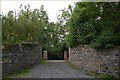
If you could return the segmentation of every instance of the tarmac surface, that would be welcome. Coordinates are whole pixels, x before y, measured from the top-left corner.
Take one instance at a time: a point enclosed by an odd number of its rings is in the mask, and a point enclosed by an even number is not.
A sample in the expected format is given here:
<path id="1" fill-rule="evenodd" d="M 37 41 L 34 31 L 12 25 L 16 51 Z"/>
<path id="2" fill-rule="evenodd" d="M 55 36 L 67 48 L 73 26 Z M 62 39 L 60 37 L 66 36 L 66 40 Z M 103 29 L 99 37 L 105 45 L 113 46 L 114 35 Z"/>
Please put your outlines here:
<path id="1" fill-rule="evenodd" d="M 37 65 L 36 67 L 32 68 L 30 72 L 24 75 L 11 76 L 13 77 L 11 78 L 94 78 L 83 73 L 78 70 L 75 69 L 71 67 L 67 64 L 65 63 L 67 62 L 61 61 L 62 62 L 57 62 L 53 61 L 52 63 L 52 61 L 48 61 L 47 63 Z"/>

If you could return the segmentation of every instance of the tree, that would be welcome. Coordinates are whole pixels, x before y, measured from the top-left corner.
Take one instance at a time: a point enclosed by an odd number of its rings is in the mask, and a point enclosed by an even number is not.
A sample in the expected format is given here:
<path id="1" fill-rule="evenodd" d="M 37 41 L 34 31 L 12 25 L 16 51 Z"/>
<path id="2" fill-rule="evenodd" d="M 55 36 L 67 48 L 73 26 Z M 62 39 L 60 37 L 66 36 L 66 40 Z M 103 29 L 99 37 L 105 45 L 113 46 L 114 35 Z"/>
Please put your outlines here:
<path id="1" fill-rule="evenodd" d="M 45 12 L 43 4 L 39 9 L 30 10 L 30 5 L 25 6 L 21 5 L 20 4 L 20 9 L 17 15 L 16 12 L 10 11 L 9 11 L 7 15 L 2 15 L 2 19 L 3 33 L 2 37 L 3 41 L 3 45 L 13 44 L 15 43 L 30 42 L 40 44 L 43 48 L 44 49 L 48 51 L 48 53 L 52 54 L 53 56 L 56 55 L 58 56 L 55 58 L 60 58 L 62 57 L 57 55 L 63 55 L 62 52 L 63 54 L 62 50 L 66 49 L 64 47 L 65 42 L 64 41 L 66 34 L 65 35 L 67 28 L 66 30 L 66 25 L 68 22 L 69 17 L 70 15 L 67 10 L 62 10 L 62 14 L 59 16 L 58 21 L 57 23 L 51 22 L 49 22 L 49 18 L 46 11 Z"/>
<path id="2" fill-rule="evenodd" d="M 45 37 L 44 35 L 46 34 L 43 34 L 45 29 L 45 27 L 47 27 L 49 23 L 48 21 L 48 17 L 46 11 L 44 11 L 44 6 L 40 6 L 42 7 L 39 9 L 34 9 L 34 11 L 32 11 L 30 10 L 30 6 L 28 5 L 29 6 L 24 6 L 24 8 L 21 4 L 20 9 L 20 10 L 18 14 L 14 13 L 16 12 L 10 11 L 9 11 L 7 15 L 2 15 L 2 21 L 3 25 L 2 23 L 3 29 L 2 27 L 3 31 L 3 36 L 2 34 L 3 43 L 4 45 L 9 44 L 18 43 L 25 42 L 29 42 L 38 43 L 42 45 L 43 45 L 43 40 Z"/>
<path id="3" fill-rule="evenodd" d="M 120 35 L 119 31 L 116 30 L 120 30 L 118 26 L 119 24 L 120 26 L 119 20 L 120 22 L 120 17 L 119 13 L 120 4 L 119 2 L 113 3 L 108 2 L 104 3 L 82 3 L 78 2 L 77 4 L 76 2 L 76 6 L 70 19 L 68 25 L 68 30 L 69 32 L 67 44 L 69 46 L 76 46 L 82 44 L 88 44 L 92 46 L 92 47 L 99 48 L 108 48 L 113 46 L 114 44 L 115 46 L 120 45 L 118 42 L 120 41 L 120 36 L 117 35 Z M 109 14 L 110 13 L 112 14 Z"/>

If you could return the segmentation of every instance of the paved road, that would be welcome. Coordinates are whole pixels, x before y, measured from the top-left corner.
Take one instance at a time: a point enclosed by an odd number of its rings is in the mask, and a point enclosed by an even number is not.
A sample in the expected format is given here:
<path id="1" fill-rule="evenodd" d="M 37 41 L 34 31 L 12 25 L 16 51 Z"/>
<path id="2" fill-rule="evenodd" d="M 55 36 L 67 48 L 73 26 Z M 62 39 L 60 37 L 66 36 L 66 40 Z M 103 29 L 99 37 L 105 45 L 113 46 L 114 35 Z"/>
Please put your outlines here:
<path id="1" fill-rule="evenodd" d="M 64 62 L 48 62 L 44 64 L 41 64 L 33 68 L 33 69 L 30 71 L 31 72 L 26 75 L 13 76 L 15 77 L 13 78 L 93 78 L 89 76 L 84 74 L 81 72 L 74 69 L 69 66 Z"/>

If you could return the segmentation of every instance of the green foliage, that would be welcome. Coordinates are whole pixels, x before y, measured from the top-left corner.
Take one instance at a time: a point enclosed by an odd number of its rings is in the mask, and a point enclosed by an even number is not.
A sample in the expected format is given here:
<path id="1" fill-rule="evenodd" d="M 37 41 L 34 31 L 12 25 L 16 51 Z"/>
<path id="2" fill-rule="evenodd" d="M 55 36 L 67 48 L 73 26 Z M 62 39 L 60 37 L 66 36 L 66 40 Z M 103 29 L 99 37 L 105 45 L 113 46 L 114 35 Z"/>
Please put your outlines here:
<path id="1" fill-rule="evenodd" d="M 102 34 L 96 37 L 98 38 L 94 39 L 93 40 L 90 44 L 92 47 L 97 48 L 109 48 L 113 47 L 113 44 L 112 43 L 115 37 L 114 36 L 112 32 L 113 31 L 107 30 L 106 31 L 102 31 L 101 33 Z"/>
<path id="2" fill-rule="evenodd" d="M 102 46 L 103 45 L 99 42 L 91 42 L 90 46 L 94 48 L 101 48 Z M 98 41 L 97 39 L 96 41 Z"/>
<path id="3" fill-rule="evenodd" d="M 30 5 L 26 6 L 22 6 L 21 4 L 18 14 L 15 13 L 17 12 L 10 11 L 5 15 L 1 14 L 2 20 L 2 44 L 5 45 L 9 44 L 27 42 L 31 42 L 39 44 L 43 46 L 43 49 L 45 49 L 50 53 L 52 54 L 63 53 L 64 50 L 67 50 L 67 47 L 71 47 L 83 44 L 88 44 L 93 47 L 96 48 L 111 48 L 111 47 L 120 45 L 120 26 L 119 28 L 120 22 L 120 4 L 119 2 L 113 3 L 108 2 L 104 3 L 95 3 L 81 2 L 83 3 L 78 2 L 77 4 L 76 2 L 74 9 L 73 8 L 73 7 L 69 5 L 68 8 L 69 9 L 63 9 L 60 11 L 61 13 L 62 14 L 58 15 L 58 19 L 56 23 L 52 22 L 49 22 L 49 18 L 46 11 L 44 10 L 44 6 L 41 6 L 40 9 L 38 9 L 30 10 Z"/>
<path id="4" fill-rule="evenodd" d="M 31 68 L 30 67 L 26 67 L 22 69 L 15 72 L 11 72 L 11 73 L 4 77 L 2 77 L 2 80 L 9 80 L 9 78 L 13 78 L 17 76 L 24 76 L 28 74 L 29 72 L 30 74 Z"/>
<path id="5" fill-rule="evenodd" d="M 120 32 L 120 28 L 117 26 L 120 25 L 120 11 L 119 13 L 120 8 L 120 4 L 119 2 L 113 3 L 108 2 L 104 3 L 99 3 L 95 2 L 90 3 L 84 2 L 82 3 L 78 2 L 75 7 L 73 11 L 72 15 L 69 20 L 67 25 L 69 34 L 68 34 L 66 38 L 67 46 L 71 46 L 69 47 L 76 46 L 82 44 L 88 44 L 93 47 L 96 48 L 111 48 L 111 47 L 120 45 Z"/>
<path id="6" fill-rule="evenodd" d="M 2 35 L 3 45 L 16 43 L 27 42 L 36 42 L 41 44 L 43 43 L 44 29 L 45 28 L 44 25 L 45 27 L 48 23 L 48 19 L 46 11 L 44 11 L 44 7 L 42 5 L 40 9 L 35 9 L 32 11 L 30 10 L 30 6 L 28 5 L 29 6 L 24 6 L 24 7 L 23 9 L 21 4 L 20 9 L 20 10 L 18 14 L 15 13 L 17 12 L 9 11 L 7 15 L 2 15 L 2 33 L 3 31 Z"/>
<path id="7" fill-rule="evenodd" d="M 42 60 L 44 59 L 40 60 L 40 64 L 46 64 L 46 60 Z"/>
<path id="8" fill-rule="evenodd" d="M 116 77 L 109 75 L 111 74 L 101 74 L 91 73 L 90 75 L 94 76 L 96 78 L 100 78 L 102 80 L 118 80 L 118 78 L 114 78 Z"/>
<path id="9" fill-rule="evenodd" d="M 1 16 L 2 18 L 2 44 L 5 45 L 17 43 L 30 42 L 39 44 L 43 46 L 43 49 L 47 50 L 50 53 L 54 55 L 58 55 L 63 53 L 62 50 L 64 50 L 65 46 L 64 48 L 65 40 L 64 42 L 65 36 L 66 30 L 67 30 L 65 26 L 69 16 L 70 15 L 67 10 L 61 10 L 61 15 L 59 15 L 58 21 L 56 23 L 52 22 L 49 22 L 49 19 L 47 13 L 44 9 L 44 8 L 43 4 L 39 9 L 30 10 L 30 5 L 26 6 L 20 5 L 20 8 L 18 13 L 16 15 L 16 12 L 10 11 L 5 15 L 2 14 Z"/>

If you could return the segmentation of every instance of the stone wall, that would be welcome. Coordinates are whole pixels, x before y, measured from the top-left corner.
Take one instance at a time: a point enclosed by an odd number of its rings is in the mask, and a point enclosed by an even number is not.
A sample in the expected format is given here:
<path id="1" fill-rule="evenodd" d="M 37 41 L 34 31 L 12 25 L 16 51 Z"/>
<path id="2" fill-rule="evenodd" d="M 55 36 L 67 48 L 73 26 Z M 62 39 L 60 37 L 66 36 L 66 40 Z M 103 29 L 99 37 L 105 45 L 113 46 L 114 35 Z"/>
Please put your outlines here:
<path id="1" fill-rule="evenodd" d="M 89 73 L 93 72 L 96 73 L 107 73 L 114 76 L 118 77 L 118 75 L 120 76 L 118 73 L 119 69 L 118 70 L 119 66 L 118 64 L 120 57 L 120 47 L 116 47 L 111 49 L 97 50 L 92 48 L 88 46 L 78 46 L 80 47 L 69 48 L 69 61 L 78 66 L 80 66 L 78 67 L 88 72 Z"/>
<path id="2" fill-rule="evenodd" d="M 23 68 L 27 67 L 31 67 L 41 62 L 40 61 L 40 60 L 42 52 L 42 48 L 39 46 L 35 44 L 23 44 L 21 45 L 17 44 L 13 44 L 15 45 L 9 45 L 3 48 L 5 49 L 2 49 L 2 63 L 3 61 L 2 68 L 2 76 L 5 76 L 11 73 L 22 69 Z"/>

